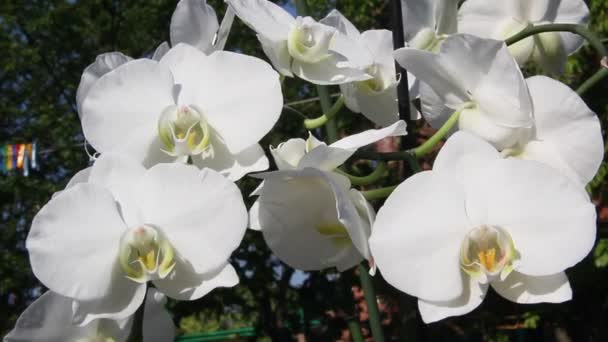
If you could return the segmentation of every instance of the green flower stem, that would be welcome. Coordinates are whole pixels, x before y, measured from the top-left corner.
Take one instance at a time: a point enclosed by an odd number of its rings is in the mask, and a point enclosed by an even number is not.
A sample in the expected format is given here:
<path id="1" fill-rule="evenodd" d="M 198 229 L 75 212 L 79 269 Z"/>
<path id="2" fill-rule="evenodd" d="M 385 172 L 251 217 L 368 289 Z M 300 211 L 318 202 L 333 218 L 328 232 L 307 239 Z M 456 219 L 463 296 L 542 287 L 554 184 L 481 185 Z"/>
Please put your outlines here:
<path id="1" fill-rule="evenodd" d="M 421 145 L 411 151 L 415 157 L 419 158 L 424 156 L 431 152 L 436 145 L 441 141 L 454 126 L 458 121 L 462 109 L 453 113 L 450 117 L 437 132 Z M 465 106 L 463 109 L 467 107 Z"/>
<path id="2" fill-rule="evenodd" d="M 376 293 L 371 276 L 369 275 L 367 267 L 362 264 L 358 264 L 358 271 L 361 284 L 364 293 L 368 311 L 370 327 L 372 332 L 374 342 L 384 342 L 384 335 L 381 322 Z"/>
<path id="3" fill-rule="evenodd" d="M 583 95 L 585 93 L 590 89 L 596 84 L 602 80 L 607 76 L 608 76 L 608 68 L 603 67 L 584 82 L 576 91 L 579 95 Z"/>
<path id="4" fill-rule="evenodd" d="M 530 25 L 515 35 L 505 40 L 505 42 L 508 46 L 516 43 L 524 39 L 537 34 L 545 32 L 570 32 L 581 36 L 586 39 L 589 43 L 598 53 L 601 57 L 607 56 L 606 49 L 602 43 L 601 39 L 583 25 L 571 24 L 545 24 L 541 25 Z"/>
<path id="5" fill-rule="evenodd" d="M 309 130 L 313 129 L 318 128 L 324 125 L 329 125 L 332 120 L 344 105 L 344 98 L 341 94 L 338 98 L 335 103 L 331 106 L 331 100 L 327 99 L 324 99 L 324 96 L 321 96 L 321 91 L 319 91 L 320 94 L 319 99 L 321 103 L 324 113 L 320 116 L 316 118 L 312 119 L 308 119 L 304 120 L 304 124 L 305 128 Z M 328 97 L 327 88 L 323 87 L 325 93 Z"/>
<path id="6" fill-rule="evenodd" d="M 385 175 L 387 168 L 385 162 L 379 162 L 376 168 L 373 172 L 366 176 L 362 176 L 360 177 L 352 175 L 340 169 L 337 169 L 334 171 L 347 177 L 351 181 L 352 185 L 361 186 L 370 185 L 375 183 L 379 180 Z"/>
<path id="7" fill-rule="evenodd" d="M 363 342 L 364 340 L 361 332 L 361 328 L 359 323 L 356 317 L 352 317 L 348 319 L 348 328 L 353 342 Z"/>
<path id="8" fill-rule="evenodd" d="M 415 157 L 415 156 L 410 153 L 408 153 L 405 159 L 408 164 L 410 168 L 413 173 L 417 173 L 422 171 L 422 168 Z"/>
<path id="9" fill-rule="evenodd" d="M 373 200 L 384 199 L 386 198 L 396 189 L 397 185 L 393 186 L 392 186 L 374 189 L 372 190 L 362 191 L 363 196 L 369 201 Z"/>

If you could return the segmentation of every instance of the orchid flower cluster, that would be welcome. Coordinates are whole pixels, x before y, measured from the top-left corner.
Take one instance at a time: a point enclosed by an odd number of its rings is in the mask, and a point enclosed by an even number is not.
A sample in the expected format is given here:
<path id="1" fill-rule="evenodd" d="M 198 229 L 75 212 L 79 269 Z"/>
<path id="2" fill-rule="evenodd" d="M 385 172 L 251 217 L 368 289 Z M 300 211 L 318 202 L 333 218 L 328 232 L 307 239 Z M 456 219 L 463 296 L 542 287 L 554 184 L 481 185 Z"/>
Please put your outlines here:
<path id="1" fill-rule="evenodd" d="M 25 311 L 5 341 L 125 341 L 136 327 L 145 341 L 170 341 L 174 334 L 173 322 L 163 306 L 167 297 L 177 300 L 196 300 L 218 287 L 233 287 L 240 281 L 229 259 L 239 245 L 248 227 L 260 231 L 271 251 L 289 266 L 309 272 L 334 267 L 343 272 L 367 260 L 372 276 L 378 270 L 392 286 L 419 299 L 419 309 L 425 323 L 470 312 L 482 302 L 489 288 L 516 303 L 565 302 L 573 296 L 565 271 L 583 259 L 595 243 L 597 215 L 584 186 L 593 179 L 603 158 L 604 145 L 598 117 L 569 86 L 546 76 L 524 78 L 520 67 L 531 61 L 553 76 L 562 72 L 567 58 L 585 42 L 574 33 L 550 32 L 534 35 L 508 46 L 503 41 L 522 30 L 546 23 L 586 24 L 589 12 L 583 0 L 503 1 L 459 0 L 402 0 L 405 47 L 394 50 L 391 30 L 360 31 L 336 9 L 319 21 L 307 16 L 294 16 L 268 0 L 226 0 L 228 11 L 221 26 L 213 8 L 203 0 L 180 0 L 170 21 L 170 43 L 162 43 L 152 55 L 136 59 L 114 51 L 99 56 L 83 73 L 76 97 L 85 140 L 100 154 L 91 166 L 77 173 L 62 192 L 56 193 L 34 218 L 26 243 L 34 274 L 48 290 Z M 397 92 L 403 77 L 396 72 L 395 61 L 407 71 L 411 98 L 419 98 L 421 117 L 439 132 L 423 146 L 406 152 L 411 159 L 421 156 L 447 136 L 431 170 L 420 172 L 400 183 L 377 212 L 340 167 L 362 148 L 388 137 L 406 136 L 406 123 L 400 119 Z M 294 76 L 319 86 L 339 85 L 341 95 L 334 106 L 344 105 L 378 127 L 334 141 L 322 142 L 311 132 L 308 137 L 294 138 L 269 149 L 277 170 L 268 171 L 270 162 L 259 142 L 273 128 L 283 110 L 282 78 Z M 270 64 L 261 59 L 223 50 L 234 14 L 255 32 Z M 247 175 L 261 180 L 253 206 L 248 211 L 236 181 Z"/>

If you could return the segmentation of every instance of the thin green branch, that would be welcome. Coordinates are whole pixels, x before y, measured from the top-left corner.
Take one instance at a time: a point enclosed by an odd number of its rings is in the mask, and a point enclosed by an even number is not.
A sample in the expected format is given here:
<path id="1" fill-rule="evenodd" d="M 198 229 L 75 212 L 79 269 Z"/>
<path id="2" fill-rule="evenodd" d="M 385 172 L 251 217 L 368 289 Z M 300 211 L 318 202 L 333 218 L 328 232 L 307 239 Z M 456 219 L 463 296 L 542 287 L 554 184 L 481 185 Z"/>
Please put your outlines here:
<path id="1" fill-rule="evenodd" d="M 368 311 L 370 327 L 372 332 L 373 340 L 376 342 L 384 342 L 384 335 L 381 323 L 380 314 L 378 306 L 377 297 L 373 282 L 368 270 L 363 264 L 358 264 L 358 271 L 361 284 L 364 293 Z"/>
<path id="2" fill-rule="evenodd" d="M 299 100 L 293 101 L 286 103 L 285 102 L 285 106 L 291 106 L 302 105 L 312 103 L 320 100 L 321 99 L 317 96 L 315 97 Z M 332 98 L 335 98 L 341 96 L 341 93 L 332 93 L 334 94 L 330 94 L 331 99 Z"/>
<path id="3" fill-rule="evenodd" d="M 383 199 L 387 198 L 392 192 L 396 189 L 397 185 L 393 186 L 392 186 L 375 189 L 371 190 L 363 191 L 361 192 L 365 198 L 369 201 Z"/>
<path id="4" fill-rule="evenodd" d="M 309 120 L 308 119 L 305 114 L 304 114 L 298 110 L 288 105 L 284 105 L 283 108 L 288 111 L 297 115 L 301 118 L 305 120 Z"/>
<path id="5" fill-rule="evenodd" d="M 601 57 L 607 56 L 606 48 L 604 46 L 601 39 L 599 37 L 582 25 L 572 24 L 545 24 L 541 25 L 530 25 L 515 35 L 505 40 L 506 45 L 511 45 L 531 36 L 541 33 L 548 32 L 570 32 L 581 36 L 586 39 L 589 43 L 598 53 Z"/>
<path id="6" fill-rule="evenodd" d="M 321 126 L 326 125 L 331 121 L 344 105 L 344 97 L 341 95 L 336 101 L 333 105 L 327 105 L 326 101 L 323 100 L 324 96 L 319 96 L 322 107 L 324 113 L 320 116 L 316 118 L 312 119 L 308 119 L 304 120 L 304 126 L 309 130 L 321 127 Z M 337 137 L 337 132 L 336 137 L 328 143 L 335 141 Z M 325 93 L 327 92 L 325 89 Z"/>
<path id="7" fill-rule="evenodd" d="M 585 93 L 608 75 L 608 69 L 603 67 L 584 82 L 576 91 L 579 95 L 583 95 Z"/>
<path id="8" fill-rule="evenodd" d="M 462 109 L 453 113 L 450 117 L 437 132 L 421 145 L 411 151 L 415 157 L 419 158 L 424 156 L 433 150 L 434 147 L 445 137 L 458 121 Z M 463 109 L 467 108 L 465 106 Z"/>
<path id="9" fill-rule="evenodd" d="M 340 169 L 336 169 L 335 171 L 345 176 L 350 180 L 353 185 L 359 186 L 363 186 L 370 185 L 375 183 L 383 177 L 387 170 L 386 164 L 383 162 L 379 162 L 376 168 L 373 172 L 366 176 L 360 176 L 362 177 L 352 175 Z"/>

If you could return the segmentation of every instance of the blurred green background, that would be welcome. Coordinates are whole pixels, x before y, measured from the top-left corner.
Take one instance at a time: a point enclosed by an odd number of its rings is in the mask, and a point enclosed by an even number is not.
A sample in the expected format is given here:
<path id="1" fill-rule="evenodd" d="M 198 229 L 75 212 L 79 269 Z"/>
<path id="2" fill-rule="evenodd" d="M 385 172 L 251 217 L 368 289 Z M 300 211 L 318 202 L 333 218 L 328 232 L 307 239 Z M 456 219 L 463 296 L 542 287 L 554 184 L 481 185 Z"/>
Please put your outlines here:
<path id="1" fill-rule="evenodd" d="M 73 174 L 88 165 L 89 159 L 82 145 L 83 138 L 75 104 L 75 94 L 82 71 L 100 53 L 117 50 L 134 57 L 149 56 L 159 43 L 169 39 L 169 22 L 177 0 L 1 0 L 0 5 L 0 145 L 36 141 L 40 150 L 40 169 L 25 177 L 19 171 L 0 175 L 0 337 L 12 328 L 17 317 L 29 303 L 45 290 L 32 274 L 24 244 L 32 217 L 50 198 L 52 193 L 62 189 Z M 285 341 L 304 337 L 310 341 L 339 340 L 344 333 L 348 319 L 360 320 L 366 330 L 366 316 L 358 295 L 358 279 L 353 270 L 340 275 L 334 271 L 306 273 L 291 269 L 272 256 L 259 233 L 250 231 L 232 258 L 241 278 L 241 284 L 231 289 L 219 289 L 195 302 L 170 302 L 170 308 L 180 335 L 249 328 L 241 339 Z M 608 239 L 599 239 L 594 252 L 582 263 L 568 271 L 574 292 L 574 300 L 558 305 L 516 305 L 491 293 L 482 306 L 469 315 L 446 320 L 426 326 L 418 318 L 415 299 L 392 289 L 378 275 L 375 279 L 380 298 L 388 340 L 419 341 L 608 341 Z M 391 28 L 391 2 L 387 0 L 308 0 L 311 14 L 318 19 L 332 8 L 339 8 L 361 31 L 372 28 Z M 561 80 L 575 88 L 596 71 L 598 58 L 592 49 L 586 47 L 570 59 L 567 73 Z M 262 146 L 275 145 L 289 138 L 306 136 L 299 116 L 286 110 L 275 128 L 262 142 Z M 254 34 L 237 19 L 227 44 L 227 49 L 265 58 Z M 588 104 L 600 117 L 604 127 L 608 127 L 608 84 L 605 80 L 583 96 Z M 587 1 L 592 12 L 591 29 L 602 37 L 608 37 L 608 0 Z M 287 102 L 316 96 L 315 88 L 295 79 L 286 79 L 283 93 Z M 346 109 L 338 121 L 341 132 L 355 132 L 370 126 L 358 117 L 346 115 Z M 603 208 L 607 190 L 601 177 L 594 184 L 594 196 L 601 219 L 608 221 L 608 210 Z M 310 117 L 320 114 L 320 109 L 316 102 L 296 108 Z M 238 183 L 246 196 L 255 188 L 256 181 L 246 178 Z M 222 0 L 209 0 L 221 19 L 226 8 Z M 395 167 L 387 184 L 399 182 L 400 172 Z M 278 2 L 293 12 L 293 3 Z M 218 338 L 230 339 L 237 335 L 227 334 Z M 535 72 L 532 67 L 525 70 L 529 75 Z"/>

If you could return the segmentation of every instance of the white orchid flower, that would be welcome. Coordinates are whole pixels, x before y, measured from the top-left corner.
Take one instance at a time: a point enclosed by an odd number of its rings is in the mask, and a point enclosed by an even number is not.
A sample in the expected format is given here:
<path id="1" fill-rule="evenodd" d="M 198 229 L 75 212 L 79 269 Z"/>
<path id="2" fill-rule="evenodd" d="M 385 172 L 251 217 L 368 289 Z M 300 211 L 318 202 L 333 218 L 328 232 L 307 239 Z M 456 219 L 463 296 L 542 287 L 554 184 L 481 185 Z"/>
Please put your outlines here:
<path id="1" fill-rule="evenodd" d="M 448 36 L 457 32 L 457 17 L 459 0 L 401 0 L 401 5 L 403 20 L 403 24 L 405 39 L 409 47 L 434 52 L 438 52 L 442 43 Z"/>
<path id="2" fill-rule="evenodd" d="M 360 33 L 352 23 L 337 10 L 333 10 L 320 22 L 335 28 L 356 44 L 359 53 L 353 63 L 373 78 L 367 80 L 342 84 L 340 88 L 344 97 L 346 106 L 354 112 L 361 113 L 367 118 L 376 124 L 383 127 L 393 124 L 399 119 L 399 115 L 397 95 L 397 87 L 399 83 L 397 79 L 395 64 L 393 57 L 393 49 L 392 32 L 387 30 L 370 30 Z M 411 85 L 413 80 L 408 79 Z"/>
<path id="3" fill-rule="evenodd" d="M 489 2 L 485 0 L 467 0 L 462 5 L 459 14 L 459 31 L 483 37 L 498 39 L 506 39 L 518 33 L 530 25 L 537 25 L 554 23 L 587 24 L 589 16 L 589 9 L 583 0 L 510 0 Z M 567 56 L 573 53 L 582 46 L 584 39 L 578 35 L 567 32 L 547 32 L 524 39 L 508 48 L 521 66 L 529 60 L 535 61 L 548 72 L 555 74 L 561 74 L 565 66 Z"/>
<path id="4" fill-rule="evenodd" d="M 171 45 L 176 45 L 183 42 L 195 47 L 207 54 L 223 49 L 225 41 L 230 30 L 234 14 L 227 13 L 220 28 L 215 11 L 205 0 L 179 0 L 171 19 L 170 30 Z M 127 62 L 133 59 L 119 52 L 109 52 L 97 56 L 95 62 L 85 68 L 78 87 L 76 99 L 79 116 L 81 112 L 81 105 L 91 86 L 102 76 Z M 164 42 L 157 47 L 151 58 L 158 61 L 170 50 L 170 43 Z"/>
<path id="5" fill-rule="evenodd" d="M 260 196 L 250 213 L 250 225 L 260 227 L 267 245 L 282 261 L 294 268 L 302 270 L 319 270 L 335 266 L 341 272 L 356 265 L 364 259 L 371 260 L 367 239 L 371 232 L 371 226 L 375 213 L 359 191 L 350 188 L 350 181 L 344 176 L 308 167 L 303 169 L 279 171 L 260 174 L 253 176 L 264 180 L 263 186 L 255 192 Z"/>
<path id="6" fill-rule="evenodd" d="M 323 85 L 338 84 L 369 79 L 371 77 L 351 64 L 357 57 L 359 51 L 346 35 L 342 34 L 334 28 L 315 21 L 310 17 L 293 17 L 286 11 L 279 6 L 267 0 L 226 0 L 241 20 L 255 31 L 264 51 L 275 68 L 283 75 L 291 77 L 295 75 L 311 83 Z"/>
<path id="7" fill-rule="evenodd" d="M 579 184 L 541 163 L 512 158 L 505 159 L 489 144 L 469 133 L 457 132 L 447 142 L 436 159 L 433 170 L 419 173 L 402 183 L 388 199 L 377 215 L 370 240 L 372 255 L 378 267 L 387 281 L 400 290 L 419 298 L 419 308 L 424 322 L 433 322 L 449 316 L 460 315 L 470 312 L 481 303 L 490 285 L 503 297 L 518 303 L 561 302 L 571 299 L 572 292 L 564 271 L 582 260 L 593 247 L 596 234 L 596 217 L 595 208 Z"/>
<path id="8" fill-rule="evenodd" d="M 533 102 L 535 122 L 533 127 L 526 132 L 515 147 L 502 151 L 503 155 L 542 162 L 558 170 L 572 179 L 584 185 L 591 181 L 602 163 L 604 152 L 604 144 L 600 122 L 597 116 L 584 102 L 577 93 L 561 82 L 544 76 L 535 76 L 526 80 Z"/>
<path id="9" fill-rule="evenodd" d="M 238 277 L 227 259 L 238 246 L 247 227 L 247 213 L 239 190 L 232 182 L 210 169 L 199 170 L 194 166 L 174 163 L 156 165 L 148 170 L 132 160 L 118 155 L 103 154 L 88 171 L 77 175 L 78 179 L 43 207 L 34 219 L 26 243 L 34 274 L 47 287 L 58 294 L 76 300 L 74 319 L 83 325 L 97 318 L 123 319 L 134 313 L 144 299 L 147 281 L 151 281 L 158 290 L 170 297 L 182 300 L 193 300 L 201 297 L 216 287 L 230 287 L 238 283 Z"/>
<path id="10" fill-rule="evenodd" d="M 133 316 L 117 321 L 106 319 L 96 320 L 85 325 L 81 326 L 73 324 L 73 300 L 59 295 L 49 290 L 28 306 L 18 319 L 13 330 L 4 337 L 3 342 L 19 342 L 23 341 L 34 342 L 97 341 L 113 341 L 118 342 L 127 341 L 133 325 Z M 165 300 L 163 295 L 159 293 L 153 288 L 148 293 L 145 305 L 145 311 L 150 314 L 150 320 L 146 318 L 143 326 L 144 342 L 165 341 L 173 340 L 175 333 L 175 328 L 169 314 L 164 307 Z M 161 336 L 166 339 L 157 338 Z"/>
<path id="11" fill-rule="evenodd" d="M 124 64 L 101 77 L 89 90 L 83 102 L 81 118 L 85 138 L 100 153 L 114 152 L 128 155 L 149 166 L 160 162 L 183 161 L 189 157 L 196 166 L 211 168 L 235 180 L 249 172 L 264 170 L 268 167 L 268 161 L 262 149 L 257 142 L 273 127 L 282 110 L 282 95 L 278 74 L 265 62 L 256 58 L 230 52 L 218 51 L 208 56 L 187 44 L 180 44 L 173 48 L 158 62 L 148 59 L 133 60 Z"/>
<path id="12" fill-rule="evenodd" d="M 434 127 L 439 127 L 456 111 L 460 112 L 458 128 L 480 136 L 491 143 L 500 150 L 514 146 L 522 132 L 533 125 L 533 106 L 524 78 L 516 62 L 510 55 L 504 43 L 496 40 L 484 39 L 469 35 L 458 34 L 449 36 L 443 43 L 438 54 L 411 48 L 403 48 L 395 51 L 395 60 L 422 81 L 421 90 L 422 110 L 426 120 Z"/>
<path id="13" fill-rule="evenodd" d="M 334 266 L 340 271 L 346 270 L 365 259 L 370 261 L 372 274 L 375 270 L 369 251 L 368 240 L 375 213 L 360 192 L 350 188 L 351 184 L 347 178 L 332 171 L 341 165 L 361 147 L 391 136 L 406 135 L 405 122 L 399 121 L 384 129 L 366 131 L 340 140 L 328 146 L 311 135 L 306 141 L 302 139 L 292 139 L 270 150 L 280 171 L 259 174 L 254 176 L 263 179 L 263 183 L 251 194 L 259 197 L 249 211 L 251 229 L 261 230 L 268 245 L 279 258 L 292 267 L 304 270 L 318 270 Z"/>
<path id="14" fill-rule="evenodd" d="M 349 158 L 360 148 L 391 136 L 402 136 L 407 134 L 405 121 L 399 120 L 393 124 L 382 129 L 373 129 L 349 136 L 328 145 L 323 142 L 318 140 L 310 133 L 307 140 L 296 138 L 280 144 L 276 148 L 270 147 L 270 151 L 279 170 L 283 170 L 302 169 L 307 167 L 316 168 L 325 171 L 332 171 L 341 165 Z"/>

